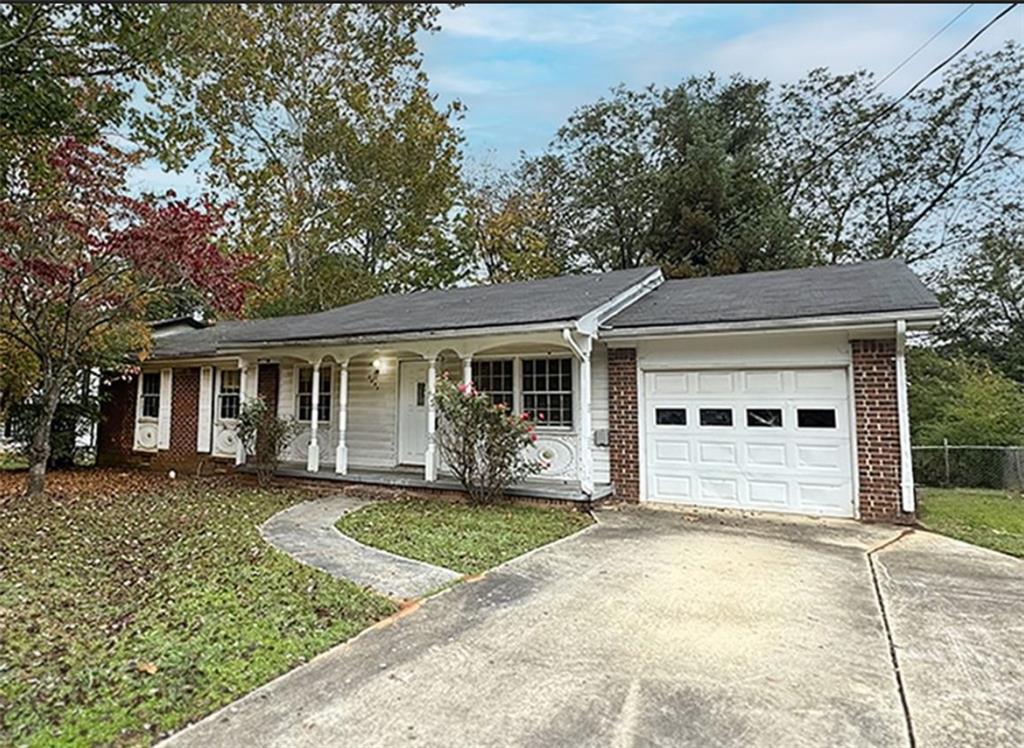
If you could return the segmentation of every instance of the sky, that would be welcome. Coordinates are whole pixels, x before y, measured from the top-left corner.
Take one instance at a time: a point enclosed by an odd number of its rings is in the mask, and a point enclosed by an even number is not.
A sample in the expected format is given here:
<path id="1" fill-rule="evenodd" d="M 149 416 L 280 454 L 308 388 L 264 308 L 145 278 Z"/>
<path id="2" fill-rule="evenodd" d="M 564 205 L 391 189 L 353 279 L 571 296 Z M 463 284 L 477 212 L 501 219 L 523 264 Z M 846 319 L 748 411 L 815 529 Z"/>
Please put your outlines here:
<path id="1" fill-rule="evenodd" d="M 796 81 L 812 68 L 827 67 L 838 73 L 867 68 L 881 77 L 890 72 L 958 14 L 967 11 L 882 87 L 893 95 L 903 92 L 1006 6 L 964 3 L 897 5 L 657 5 L 635 4 L 597 5 L 500 4 L 445 7 L 440 16 L 441 30 L 421 37 L 425 71 L 440 102 L 458 99 L 466 109 L 461 123 L 467 167 L 473 171 L 510 166 L 521 153 L 539 154 L 576 107 L 599 99 L 618 83 L 633 87 L 673 85 L 689 75 L 713 72 L 721 76 L 739 74 L 780 83 Z M 159 192 L 173 188 L 182 196 L 201 192 L 197 173 L 169 174 L 152 164 L 135 172 L 131 182 L 137 190 Z M 1024 42 L 1024 5 L 1011 12 L 970 47 L 972 51 L 996 48 L 1010 37 Z"/>

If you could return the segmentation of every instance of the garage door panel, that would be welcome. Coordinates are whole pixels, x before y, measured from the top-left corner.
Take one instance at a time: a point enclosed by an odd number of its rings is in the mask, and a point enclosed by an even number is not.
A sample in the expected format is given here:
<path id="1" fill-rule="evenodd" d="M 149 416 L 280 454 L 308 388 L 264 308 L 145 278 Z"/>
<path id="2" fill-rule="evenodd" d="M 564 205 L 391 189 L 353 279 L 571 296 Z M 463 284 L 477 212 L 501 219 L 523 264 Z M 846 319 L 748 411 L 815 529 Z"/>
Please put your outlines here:
<path id="1" fill-rule="evenodd" d="M 702 442 L 699 443 L 699 463 L 703 465 L 729 465 L 733 466 L 737 465 L 737 445 L 733 443 L 724 442 Z"/>
<path id="2" fill-rule="evenodd" d="M 721 502 L 727 504 L 740 505 L 739 481 L 733 478 L 719 477 L 700 477 L 698 481 L 700 497 L 703 501 Z"/>
<path id="3" fill-rule="evenodd" d="M 659 501 L 672 501 L 689 502 L 694 499 L 692 490 L 693 482 L 692 477 L 659 474 L 653 477 L 652 482 L 653 494 Z"/>
<path id="4" fill-rule="evenodd" d="M 650 441 L 653 447 L 652 452 L 653 459 L 657 465 L 669 467 L 676 465 L 690 466 L 690 444 L 688 440 L 681 440 L 677 438 L 665 437 L 655 437 Z"/>
<path id="5" fill-rule="evenodd" d="M 853 516 L 853 488 L 847 374 L 843 368 L 823 369 L 773 369 L 649 372 L 645 374 L 645 499 L 653 500 L 835 516 Z M 732 411 L 732 426 L 712 425 L 722 422 L 722 418 L 701 418 L 701 410 L 714 411 L 725 409 Z M 657 424 L 658 409 L 670 409 L 672 418 Z M 748 410 L 758 411 L 748 421 Z"/>
<path id="6" fill-rule="evenodd" d="M 849 455 L 849 444 L 813 444 L 804 443 L 796 445 L 796 469 L 832 470 L 836 471 L 847 470 L 847 461 L 844 457 Z"/>
<path id="7" fill-rule="evenodd" d="M 751 479 L 748 482 L 748 496 L 750 504 L 768 508 L 785 508 L 790 502 L 790 486 L 788 481 L 777 481 Z"/>
<path id="8" fill-rule="evenodd" d="M 787 464 L 787 451 L 785 443 L 745 443 L 745 462 L 747 466 L 752 468 L 765 467 L 778 467 L 785 468 Z"/>

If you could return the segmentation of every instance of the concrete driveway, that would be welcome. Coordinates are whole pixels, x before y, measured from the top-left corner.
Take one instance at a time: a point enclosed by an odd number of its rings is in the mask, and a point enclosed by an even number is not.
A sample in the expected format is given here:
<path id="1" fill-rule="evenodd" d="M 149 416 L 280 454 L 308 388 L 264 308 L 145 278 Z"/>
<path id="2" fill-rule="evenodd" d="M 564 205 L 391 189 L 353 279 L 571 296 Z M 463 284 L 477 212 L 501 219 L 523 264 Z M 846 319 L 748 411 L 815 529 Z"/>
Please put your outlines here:
<path id="1" fill-rule="evenodd" d="M 173 746 L 562 745 L 755 745 L 772 746 L 873 745 L 945 745 L 1024 745 L 1024 678 L 1019 657 L 1024 648 L 1024 563 L 927 533 L 901 537 L 898 529 L 843 522 L 756 519 L 631 509 L 602 512 L 595 528 L 526 556 L 425 602 L 420 608 L 322 656 L 170 739 Z"/>

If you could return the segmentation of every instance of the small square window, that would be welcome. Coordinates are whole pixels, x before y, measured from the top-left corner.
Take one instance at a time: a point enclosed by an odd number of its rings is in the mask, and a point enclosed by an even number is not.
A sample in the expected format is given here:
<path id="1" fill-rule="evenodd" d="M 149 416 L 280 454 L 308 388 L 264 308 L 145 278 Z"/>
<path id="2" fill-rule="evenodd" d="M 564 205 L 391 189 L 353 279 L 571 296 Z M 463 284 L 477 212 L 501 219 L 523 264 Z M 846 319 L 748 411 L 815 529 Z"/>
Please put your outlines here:
<path id="1" fill-rule="evenodd" d="M 747 426 L 757 428 L 781 428 L 783 425 L 782 409 L 747 409 L 746 414 Z"/>
<path id="2" fill-rule="evenodd" d="M 685 408 L 658 408 L 656 411 L 656 425 L 681 426 L 687 425 L 687 414 Z"/>
<path id="3" fill-rule="evenodd" d="M 732 427 L 733 423 L 733 414 L 731 409 L 727 408 L 709 408 L 700 410 L 700 426 Z"/>
<path id="4" fill-rule="evenodd" d="M 797 414 L 797 420 L 799 428 L 836 428 L 836 411 L 833 409 L 798 409 Z"/>

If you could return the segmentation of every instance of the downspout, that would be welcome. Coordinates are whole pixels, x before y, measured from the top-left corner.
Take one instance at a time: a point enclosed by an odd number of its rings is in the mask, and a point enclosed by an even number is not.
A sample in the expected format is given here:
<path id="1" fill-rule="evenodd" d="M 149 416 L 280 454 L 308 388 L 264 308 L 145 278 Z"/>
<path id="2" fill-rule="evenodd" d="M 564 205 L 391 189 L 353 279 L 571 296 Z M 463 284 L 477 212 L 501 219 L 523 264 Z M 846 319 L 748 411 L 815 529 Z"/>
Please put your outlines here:
<path id="1" fill-rule="evenodd" d="M 909 416 L 906 359 L 906 320 L 901 319 L 896 322 L 896 373 L 897 407 L 900 452 L 901 496 L 901 508 L 903 512 L 912 514 L 915 510 L 914 484 Z"/>

